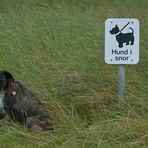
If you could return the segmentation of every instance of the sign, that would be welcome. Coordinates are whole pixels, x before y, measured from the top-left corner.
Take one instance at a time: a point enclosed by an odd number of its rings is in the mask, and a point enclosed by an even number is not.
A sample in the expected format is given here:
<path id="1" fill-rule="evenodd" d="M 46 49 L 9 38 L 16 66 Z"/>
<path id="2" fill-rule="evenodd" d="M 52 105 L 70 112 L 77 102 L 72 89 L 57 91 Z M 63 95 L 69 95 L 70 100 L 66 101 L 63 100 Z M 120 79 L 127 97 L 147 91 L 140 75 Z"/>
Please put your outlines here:
<path id="1" fill-rule="evenodd" d="M 123 18 L 110 18 L 105 21 L 105 62 L 108 64 L 137 64 L 139 61 L 139 22 L 137 19 Z"/>

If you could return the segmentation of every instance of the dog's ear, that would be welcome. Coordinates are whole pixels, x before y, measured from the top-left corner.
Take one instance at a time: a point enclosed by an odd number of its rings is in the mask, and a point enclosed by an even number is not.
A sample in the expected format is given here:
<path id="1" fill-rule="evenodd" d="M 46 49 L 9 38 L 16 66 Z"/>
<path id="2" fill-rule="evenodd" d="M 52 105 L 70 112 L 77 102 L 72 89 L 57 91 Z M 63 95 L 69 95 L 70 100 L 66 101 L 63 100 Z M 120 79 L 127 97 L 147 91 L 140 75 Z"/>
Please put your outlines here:
<path id="1" fill-rule="evenodd" d="M 14 82 L 14 78 L 13 77 L 8 71 L 4 71 L 5 78 L 10 82 L 10 81 L 13 82 Z"/>
<path id="2" fill-rule="evenodd" d="M 13 77 L 9 72 L 5 71 L 4 70 L 4 74 L 7 81 L 8 87 L 8 93 L 14 95 L 16 95 L 16 91 L 14 79 Z"/>

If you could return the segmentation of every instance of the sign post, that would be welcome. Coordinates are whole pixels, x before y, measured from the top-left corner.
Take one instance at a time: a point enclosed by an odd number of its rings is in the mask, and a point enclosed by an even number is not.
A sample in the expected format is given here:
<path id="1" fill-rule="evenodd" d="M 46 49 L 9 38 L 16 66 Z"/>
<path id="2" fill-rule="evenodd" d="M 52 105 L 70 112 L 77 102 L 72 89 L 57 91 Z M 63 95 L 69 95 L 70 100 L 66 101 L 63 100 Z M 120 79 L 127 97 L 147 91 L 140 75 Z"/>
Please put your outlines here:
<path id="1" fill-rule="evenodd" d="M 139 22 L 137 19 L 133 18 L 110 18 L 105 21 L 105 62 L 108 64 L 117 64 L 119 65 L 118 70 L 118 102 L 119 104 L 123 104 L 125 101 L 125 65 L 128 64 L 137 64 L 139 61 Z"/>
<path id="2" fill-rule="evenodd" d="M 125 92 L 125 65 L 121 64 L 118 66 L 118 103 L 121 104 L 125 103 L 125 98 L 124 100 Z"/>

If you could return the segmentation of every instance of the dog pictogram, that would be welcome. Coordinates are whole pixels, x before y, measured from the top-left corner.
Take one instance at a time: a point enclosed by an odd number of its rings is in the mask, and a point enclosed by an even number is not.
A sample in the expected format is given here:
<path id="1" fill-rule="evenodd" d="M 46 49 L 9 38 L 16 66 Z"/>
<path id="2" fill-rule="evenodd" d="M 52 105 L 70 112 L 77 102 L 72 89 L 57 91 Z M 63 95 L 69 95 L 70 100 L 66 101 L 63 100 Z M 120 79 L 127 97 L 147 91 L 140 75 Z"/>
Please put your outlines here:
<path id="1" fill-rule="evenodd" d="M 120 32 L 131 22 L 129 22 L 120 30 L 118 26 L 119 25 L 115 25 L 115 27 L 110 30 L 110 34 L 114 35 L 115 33 L 116 37 L 116 40 L 118 43 L 119 48 L 122 48 L 123 47 L 123 43 L 126 43 L 126 45 L 130 45 L 128 44 L 133 45 L 134 45 L 134 39 L 135 41 L 134 34 L 134 30 L 130 27 L 128 28 L 130 28 L 132 32 L 124 33 Z"/>

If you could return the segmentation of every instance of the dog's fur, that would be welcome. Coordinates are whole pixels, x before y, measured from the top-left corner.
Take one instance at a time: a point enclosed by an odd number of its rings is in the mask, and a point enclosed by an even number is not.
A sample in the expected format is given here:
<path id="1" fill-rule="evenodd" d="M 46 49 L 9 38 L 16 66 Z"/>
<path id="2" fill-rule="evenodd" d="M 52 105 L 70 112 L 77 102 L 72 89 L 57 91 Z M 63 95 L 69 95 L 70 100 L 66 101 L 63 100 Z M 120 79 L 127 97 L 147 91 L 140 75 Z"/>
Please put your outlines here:
<path id="1" fill-rule="evenodd" d="M 53 125 L 50 118 L 49 117 L 47 112 L 44 108 L 41 102 L 37 99 L 35 95 L 26 88 L 20 83 L 17 81 L 15 81 L 13 77 L 9 72 L 5 71 L 0 71 L 0 118 L 4 117 L 7 113 L 11 118 L 12 120 L 17 121 L 21 123 L 26 127 L 30 129 L 36 130 L 51 131 L 53 130 Z"/>
<path id="2" fill-rule="evenodd" d="M 116 39 L 118 43 L 119 48 L 122 48 L 123 47 L 123 43 L 126 43 L 126 45 L 129 45 L 129 42 L 131 42 L 130 45 L 133 45 L 134 43 L 134 35 L 133 34 L 134 32 L 132 28 L 129 28 L 133 31 L 130 33 L 124 33 L 120 32 L 119 27 L 116 25 L 111 31 L 110 29 L 110 34 L 113 34 L 111 35 L 115 34 L 116 35 Z"/>

